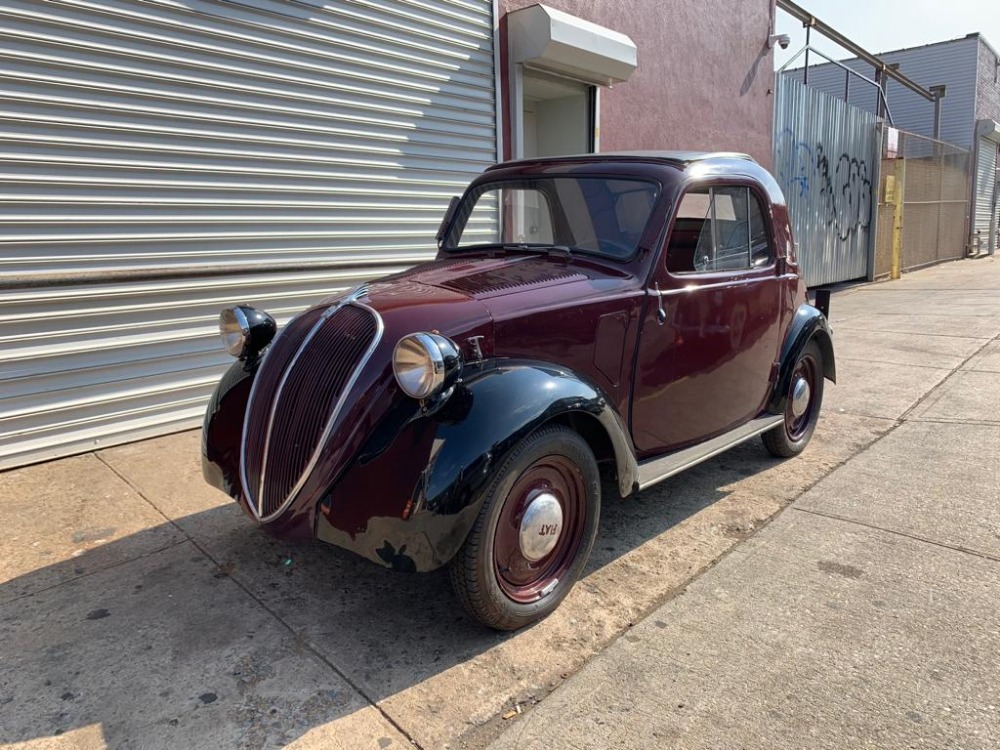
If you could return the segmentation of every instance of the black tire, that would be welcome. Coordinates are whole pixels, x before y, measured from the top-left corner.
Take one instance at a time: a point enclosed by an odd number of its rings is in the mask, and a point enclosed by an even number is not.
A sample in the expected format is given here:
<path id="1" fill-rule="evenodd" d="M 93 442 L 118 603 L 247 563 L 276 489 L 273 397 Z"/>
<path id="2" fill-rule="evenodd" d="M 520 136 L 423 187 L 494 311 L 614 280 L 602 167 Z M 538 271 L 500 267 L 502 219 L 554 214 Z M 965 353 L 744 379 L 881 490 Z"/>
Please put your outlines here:
<path id="1" fill-rule="evenodd" d="M 501 464 L 486 490 L 483 504 L 472 530 L 450 565 L 451 580 L 457 596 L 467 611 L 486 626 L 503 631 L 516 630 L 547 616 L 557 607 L 581 575 L 597 534 L 600 506 L 600 478 L 597 464 L 587 442 L 570 428 L 550 425 L 535 432 L 514 448 Z M 511 544 L 511 536 L 531 500 L 543 492 L 557 498 L 563 515 L 555 547 L 535 563 L 525 557 L 517 544 Z"/>
<path id="2" fill-rule="evenodd" d="M 769 452 L 778 457 L 792 457 L 801 453 L 809 442 L 817 424 L 822 403 L 824 383 L 822 353 L 815 341 L 809 341 L 800 353 L 793 368 L 783 422 L 776 427 L 762 434 L 762 441 Z M 794 414 L 792 407 L 792 392 L 799 377 L 806 379 L 810 389 L 808 404 L 804 413 L 798 416 Z"/>

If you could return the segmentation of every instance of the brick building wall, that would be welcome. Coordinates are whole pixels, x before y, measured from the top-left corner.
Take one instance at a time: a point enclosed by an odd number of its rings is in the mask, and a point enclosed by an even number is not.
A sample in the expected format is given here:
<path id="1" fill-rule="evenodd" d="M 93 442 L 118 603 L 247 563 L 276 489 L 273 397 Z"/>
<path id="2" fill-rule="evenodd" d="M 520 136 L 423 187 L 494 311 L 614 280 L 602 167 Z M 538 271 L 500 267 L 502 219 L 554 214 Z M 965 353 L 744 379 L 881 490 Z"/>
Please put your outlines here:
<path id="1" fill-rule="evenodd" d="M 978 55 L 977 77 L 976 120 L 988 118 L 1000 122 L 1000 69 L 998 63 L 1000 56 L 981 36 Z"/>

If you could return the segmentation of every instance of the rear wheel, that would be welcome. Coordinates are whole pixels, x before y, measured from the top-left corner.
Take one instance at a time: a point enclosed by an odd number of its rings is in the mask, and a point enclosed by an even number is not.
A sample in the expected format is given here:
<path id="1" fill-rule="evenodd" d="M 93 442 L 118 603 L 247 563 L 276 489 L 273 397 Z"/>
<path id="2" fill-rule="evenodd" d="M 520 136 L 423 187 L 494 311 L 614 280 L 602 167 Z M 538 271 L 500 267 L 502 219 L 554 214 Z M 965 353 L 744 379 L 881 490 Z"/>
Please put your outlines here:
<path id="1" fill-rule="evenodd" d="M 596 536 L 600 503 L 599 469 L 588 445 L 576 432 L 561 426 L 543 428 L 526 439 L 505 459 L 487 489 L 485 500 L 471 533 L 451 564 L 451 579 L 457 595 L 467 610 L 482 623 L 499 630 L 514 630 L 549 615 L 566 596 L 582 572 Z"/>
<path id="2" fill-rule="evenodd" d="M 810 440 L 817 424 L 822 401 L 824 387 L 822 353 L 814 340 L 806 344 L 796 361 L 790 380 L 783 423 L 761 435 L 763 442 L 768 451 L 779 457 L 791 457 L 800 454 Z"/>

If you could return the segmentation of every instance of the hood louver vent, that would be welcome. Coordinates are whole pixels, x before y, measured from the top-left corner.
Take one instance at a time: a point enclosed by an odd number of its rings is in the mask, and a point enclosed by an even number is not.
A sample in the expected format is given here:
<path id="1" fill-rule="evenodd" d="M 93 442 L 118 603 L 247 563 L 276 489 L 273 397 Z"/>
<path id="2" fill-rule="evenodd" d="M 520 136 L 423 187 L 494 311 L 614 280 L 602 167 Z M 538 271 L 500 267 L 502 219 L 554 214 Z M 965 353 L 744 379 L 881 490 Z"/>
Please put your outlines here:
<path id="1" fill-rule="evenodd" d="M 540 268 L 538 263 L 519 263 L 452 279 L 440 285 L 443 287 L 479 298 L 494 296 L 508 292 L 512 290 L 585 279 L 585 274 L 563 268 Z"/>

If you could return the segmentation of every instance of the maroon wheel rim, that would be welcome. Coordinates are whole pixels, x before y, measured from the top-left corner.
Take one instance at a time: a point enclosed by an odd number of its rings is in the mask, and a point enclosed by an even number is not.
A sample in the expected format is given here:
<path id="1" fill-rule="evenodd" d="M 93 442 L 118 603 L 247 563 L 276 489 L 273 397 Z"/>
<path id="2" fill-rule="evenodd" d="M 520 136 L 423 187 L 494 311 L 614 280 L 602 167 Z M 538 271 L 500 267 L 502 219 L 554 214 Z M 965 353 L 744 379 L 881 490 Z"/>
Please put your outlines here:
<path id="1" fill-rule="evenodd" d="M 785 415 L 786 430 L 790 439 L 794 441 L 800 440 L 808 431 L 813 420 L 816 403 L 816 396 L 819 383 L 819 373 L 818 364 L 814 357 L 809 354 L 805 354 L 799 359 L 791 376 Z M 800 379 L 805 379 L 809 389 L 809 399 L 806 409 L 800 416 L 796 417 L 793 410 L 793 394 L 796 383 Z"/>
<path id="2" fill-rule="evenodd" d="M 561 455 L 550 455 L 537 460 L 519 476 L 505 499 L 498 518 L 493 546 L 494 575 L 505 596 L 518 603 L 532 603 L 551 593 L 565 576 L 577 556 L 583 536 L 586 519 L 586 490 L 583 475 L 571 460 Z M 559 537 L 553 549 L 541 559 L 533 562 L 522 554 L 519 538 L 521 522 L 528 505 L 541 493 L 549 493 L 558 500 L 563 516 Z"/>

